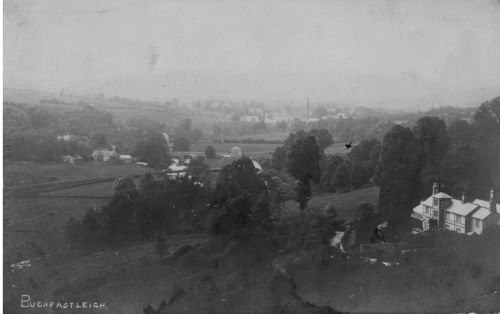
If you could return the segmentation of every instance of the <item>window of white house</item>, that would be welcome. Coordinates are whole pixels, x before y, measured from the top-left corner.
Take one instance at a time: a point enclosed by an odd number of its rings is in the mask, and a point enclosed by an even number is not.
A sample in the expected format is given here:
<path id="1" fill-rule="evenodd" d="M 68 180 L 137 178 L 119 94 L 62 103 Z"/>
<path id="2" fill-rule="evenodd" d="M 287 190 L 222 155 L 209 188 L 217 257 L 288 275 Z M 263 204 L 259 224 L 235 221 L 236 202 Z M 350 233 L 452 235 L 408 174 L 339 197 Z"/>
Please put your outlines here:
<path id="1" fill-rule="evenodd" d="M 437 198 L 433 198 L 433 204 L 434 206 L 438 206 L 438 199 Z"/>
<path id="2" fill-rule="evenodd" d="M 434 217 L 438 217 L 438 211 L 433 211 L 433 215 Z"/>
<path id="3" fill-rule="evenodd" d="M 481 226 L 481 220 L 479 219 L 475 219 L 476 228 L 480 228 Z"/>
<path id="4" fill-rule="evenodd" d="M 427 215 L 429 212 L 429 208 L 427 207 L 425 207 L 424 210 Z"/>
<path id="5" fill-rule="evenodd" d="M 458 223 L 459 223 L 463 224 L 464 222 L 464 217 L 459 215 L 456 215 L 455 218 L 455 222 Z"/>

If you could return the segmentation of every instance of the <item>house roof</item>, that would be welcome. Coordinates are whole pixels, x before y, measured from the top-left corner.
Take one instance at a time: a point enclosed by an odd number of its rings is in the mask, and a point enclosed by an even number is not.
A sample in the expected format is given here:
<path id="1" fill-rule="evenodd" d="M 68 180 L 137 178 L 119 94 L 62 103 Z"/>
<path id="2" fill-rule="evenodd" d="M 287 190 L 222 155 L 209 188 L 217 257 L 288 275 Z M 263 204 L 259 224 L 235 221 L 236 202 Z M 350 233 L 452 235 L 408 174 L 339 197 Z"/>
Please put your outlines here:
<path id="1" fill-rule="evenodd" d="M 436 195 L 432 195 L 432 197 L 440 199 L 442 199 L 446 198 L 450 199 L 453 198 L 449 195 L 443 192 L 439 192 L 439 193 L 434 194 Z"/>
<path id="2" fill-rule="evenodd" d="M 445 209 L 445 211 L 453 213 L 459 215 L 465 216 L 469 214 L 477 208 L 478 206 L 477 204 L 469 203 L 464 203 L 460 200 L 452 199 L 451 202 L 451 206 Z"/>
<path id="3" fill-rule="evenodd" d="M 481 207 L 471 216 L 474 218 L 483 220 L 491 214 L 489 209 L 482 207 Z"/>
<path id="4" fill-rule="evenodd" d="M 452 197 L 447 194 L 443 192 L 440 192 L 430 196 L 421 203 L 429 207 L 434 207 L 433 202 L 433 198 L 442 199 L 452 199 Z"/>
<path id="5" fill-rule="evenodd" d="M 431 196 L 429 197 L 420 204 L 422 204 L 426 206 L 433 207 L 433 202 L 432 200 L 433 196 Z"/>
<path id="6" fill-rule="evenodd" d="M 478 205 L 483 208 L 488 209 L 490 209 L 490 205 L 489 201 L 482 200 L 478 199 L 476 199 L 472 202 L 477 205 Z M 500 212 L 500 204 L 496 204 L 496 211 L 499 212 Z"/>
<path id="7" fill-rule="evenodd" d="M 413 212 L 421 214 L 423 214 L 424 210 L 424 206 L 421 204 L 417 205 L 417 206 L 413 208 Z"/>

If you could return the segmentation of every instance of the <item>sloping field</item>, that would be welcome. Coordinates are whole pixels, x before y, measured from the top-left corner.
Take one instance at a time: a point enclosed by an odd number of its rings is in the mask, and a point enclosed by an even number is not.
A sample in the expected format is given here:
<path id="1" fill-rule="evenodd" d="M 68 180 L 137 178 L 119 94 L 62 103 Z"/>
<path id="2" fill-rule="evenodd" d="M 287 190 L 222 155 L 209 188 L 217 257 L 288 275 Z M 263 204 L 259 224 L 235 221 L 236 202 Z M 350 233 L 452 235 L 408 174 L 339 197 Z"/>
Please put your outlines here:
<path id="1" fill-rule="evenodd" d="M 93 178 L 112 177 L 118 176 L 139 175 L 150 171 L 150 168 L 140 166 L 135 164 L 121 165 L 115 165 L 99 162 L 91 162 L 73 165 L 62 163 L 39 163 L 17 162 L 4 163 L 4 179 L 5 185 L 16 185 L 63 181 L 68 180 L 80 180 Z"/>
<path id="2" fill-rule="evenodd" d="M 329 204 L 333 204 L 335 207 L 339 216 L 343 216 L 348 219 L 354 218 L 356 207 L 363 202 L 370 202 L 376 207 L 378 203 L 379 189 L 378 187 L 369 187 L 371 188 L 361 189 L 346 193 L 334 193 L 314 195 L 308 204 L 308 209 L 313 208 L 323 209 Z M 287 213 L 296 213 L 300 212 L 298 205 L 295 201 L 290 200 L 285 202 L 284 208 Z"/>

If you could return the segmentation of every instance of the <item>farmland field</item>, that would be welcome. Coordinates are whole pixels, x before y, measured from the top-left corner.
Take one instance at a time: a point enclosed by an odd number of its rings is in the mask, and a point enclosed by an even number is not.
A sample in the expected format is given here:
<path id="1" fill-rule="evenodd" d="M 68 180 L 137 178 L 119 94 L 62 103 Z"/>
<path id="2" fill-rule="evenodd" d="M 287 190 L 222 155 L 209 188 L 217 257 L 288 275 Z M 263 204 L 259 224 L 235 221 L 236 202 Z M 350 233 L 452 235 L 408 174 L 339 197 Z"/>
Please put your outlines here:
<path id="1" fill-rule="evenodd" d="M 263 153 L 270 152 L 274 152 L 275 148 L 282 144 L 272 144 L 264 143 L 266 144 L 243 143 L 210 143 L 212 144 L 204 143 L 198 143 L 190 145 L 192 151 L 204 152 L 206 146 L 211 145 L 214 147 L 217 153 L 225 154 L 229 154 L 232 148 L 236 146 L 242 149 L 243 154 L 253 155 L 254 153 L 262 155 Z"/>
<path id="2" fill-rule="evenodd" d="M 376 207 L 378 203 L 379 189 L 378 187 L 369 187 L 371 188 L 361 189 L 346 193 L 329 193 L 314 195 L 308 204 L 308 208 L 314 208 L 323 209 L 329 204 L 333 204 L 335 207 L 339 216 L 343 216 L 348 219 L 354 218 L 355 210 L 358 205 L 363 202 L 370 202 Z M 291 201 L 286 201 L 284 207 L 287 212 L 295 213 L 299 213 L 297 202 L 289 200 Z"/>
<path id="3" fill-rule="evenodd" d="M 116 176 L 123 176 L 141 174 L 148 172 L 150 168 L 139 166 L 134 164 L 124 165 L 115 165 L 98 162 L 91 162 L 74 165 L 62 163 L 36 163 L 10 162 L 4 164 L 4 179 L 6 185 L 11 185 L 48 182 L 49 180 L 58 181 L 84 179 L 99 177 Z"/>

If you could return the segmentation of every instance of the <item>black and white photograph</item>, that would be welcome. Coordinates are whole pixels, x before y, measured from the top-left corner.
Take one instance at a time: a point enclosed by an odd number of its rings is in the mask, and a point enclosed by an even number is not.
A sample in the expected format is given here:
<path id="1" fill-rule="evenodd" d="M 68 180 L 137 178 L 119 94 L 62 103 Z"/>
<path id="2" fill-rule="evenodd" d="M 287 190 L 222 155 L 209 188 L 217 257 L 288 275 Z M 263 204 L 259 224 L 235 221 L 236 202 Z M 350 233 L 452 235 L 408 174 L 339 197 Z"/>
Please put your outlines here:
<path id="1" fill-rule="evenodd" d="M 3 313 L 10 314 L 223 314 L 438 313 L 500 313 L 500 0 L 3 0 L 3 62 L 2 159 Z"/>

